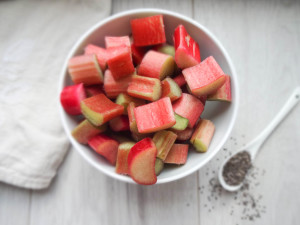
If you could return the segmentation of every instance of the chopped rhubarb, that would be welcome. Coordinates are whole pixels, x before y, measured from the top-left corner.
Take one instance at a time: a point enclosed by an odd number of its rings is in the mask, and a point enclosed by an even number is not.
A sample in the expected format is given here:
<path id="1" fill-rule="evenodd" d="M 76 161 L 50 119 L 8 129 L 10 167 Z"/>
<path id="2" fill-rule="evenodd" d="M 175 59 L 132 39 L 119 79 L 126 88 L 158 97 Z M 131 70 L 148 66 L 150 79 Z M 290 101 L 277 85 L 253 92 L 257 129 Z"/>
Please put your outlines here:
<path id="1" fill-rule="evenodd" d="M 154 184 L 157 182 L 157 178 L 155 172 L 155 163 L 157 152 L 156 146 L 155 145 L 151 138 L 146 138 L 136 143 L 131 149 L 128 155 L 128 159 L 129 173 L 133 180 L 139 184 L 145 185 L 149 185 Z"/>
<path id="2" fill-rule="evenodd" d="M 180 141 L 185 141 L 189 140 L 192 136 L 194 129 L 192 128 L 187 127 L 185 130 L 181 131 L 173 131 L 175 132 L 177 136 L 177 140 Z"/>
<path id="3" fill-rule="evenodd" d="M 173 57 L 175 57 L 175 50 L 174 46 L 166 44 L 161 44 L 163 45 L 158 45 L 153 48 L 153 50 L 169 55 Z"/>
<path id="4" fill-rule="evenodd" d="M 116 99 L 116 104 L 123 105 L 124 107 L 124 114 L 126 115 L 128 114 L 127 109 L 128 105 L 130 102 L 134 102 L 136 107 L 137 106 L 143 105 L 145 104 L 145 100 L 140 99 L 132 97 L 125 93 L 121 93 L 121 95 L 120 93 Z"/>
<path id="5" fill-rule="evenodd" d="M 177 76 L 172 79 L 177 83 L 179 87 L 181 87 L 186 84 L 186 81 L 183 75 L 184 74 L 181 74 Z"/>
<path id="6" fill-rule="evenodd" d="M 154 101 L 158 100 L 161 96 L 161 84 L 159 79 L 141 76 L 137 75 L 132 75 L 132 80 L 127 90 L 127 92 L 130 96 L 151 101 Z"/>
<path id="7" fill-rule="evenodd" d="M 72 135 L 79 143 L 83 144 L 87 144 L 89 139 L 90 139 L 98 134 L 105 132 L 107 128 L 107 124 L 104 124 L 100 126 L 97 126 L 97 127 L 92 124 L 87 120 L 85 119 L 73 129 L 72 134 Z"/>
<path id="8" fill-rule="evenodd" d="M 195 147 L 197 151 L 202 152 L 206 152 L 208 148 L 214 133 L 215 129 L 215 127 L 213 123 L 209 120 L 207 120 L 201 119 L 199 123 L 198 123 L 194 132 L 190 140 L 190 143 Z"/>
<path id="9" fill-rule="evenodd" d="M 231 92 L 230 77 L 229 75 L 225 75 L 226 79 L 225 83 L 218 89 L 215 93 L 208 95 L 207 100 L 212 101 L 222 101 L 231 102 L 232 98 L 231 97 Z"/>
<path id="10" fill-rule="evenodd" d="M 115 47 L 123 46 L 123 45 L 128 47 L 130 51 L 131 54 L 131 46 L 129 36 L 121 36 L 117 37 L 111 36 L 106 36 L 105 39 L 105 45 L 107 49 Z"/>
<path id="11" fill-rule="evenodd" d="M 120 174 L 129 174 L 128 164 L 127 159 L 128 161 L 128 155 L 131 149 L 135 144 L 135 142 L 124 142 L 119 145 L 118 150 L 116 164 L 116 172 Z"/>
<path id="12" fill-rule="evenodd" d="M 176 164 L 178 165 L 185 164 L 187 159 L 189 145 L 187 144 L 174 144 L 168 154 L 165 160 L 164 159 L 164 163 L 171 164 Z"/>
<path id="13" fill-rule="evenodd" d="M 170 98 L 172 102 L 180 98 L 182 93 L 182 91 L 181 89 L 175 81 L 171 78 L 168 77 L 161 82 L 162 88 L 162 97 L 170 97 Z"/>
<path id="14" fill-rule="evenodd" d="M 116 117 L 109 121 L 109 125 L 112 130 L 116 132 L 122 131 L 126 131 L 129 130 L 129 121 L 127 116 L 123 115 Z"/>
<path id="15" fill-rule="evenodd" d="M 86 95 L 83 84 L 81 83 L 82 84 L 73 85 L 64 87 L 60 95 L 60 98 L 61 104 L 66 112 L 69 114 L 74 115 L 78 115 L 82 114 L 80 106 L 80 102 L 87 97 L 86 96 Z"/>
<path id="16" fill-rule="evenodd" d="M 189 127 L 192 128 L 195 124 L 198 119 L 202 113 L 204 109 L 204 106 L 200 100 L 194 96 L 189 94 L 183 93 L 182 94 L 182 95 L 178 100 L 173 103 L 173 109 L 175 113 L 189 120 Z"/>
<path id="17" fill-rule="evenodd" d="M 139 47 L 135 46 L 132 42 L 131 47 L 132 58 L 135 65 L 139 65 L 141 62 L 148 49 L 145 47 Z"/>
<path id="18" fill-rule="evenodd" d="M 139 133 L 149 133 L 154 132 L 172 127 L 176 122 L 173 109 L 172 110 L 172 105 L 169 97 L 166 97 L 154 102 L 142 106 L 136 107 L 134 110 L 134 114 L 136 121 Z"/>
<path id="19" fill-rule="evenodd" d="M 101 125 L 110 120 L 118 116 L 122 115 L 123 111 L 124 111 L 124 107 L 113 102 L 109 99 L 103 94 L 99 94 L 85 99 L 81 102 L 81 107 L 83 115 L 93 124 L 97 126 Z"/>
<path id="20" fill-rule="evenodd" d="M 89 146 L 97 153 L 101 155 L 106 158 L 109 162 L 110 164 L 115 165 L 116 163 L 118 149 L 119 143 L 115 140 L 103 134 L 100 134 L 92 138 L 88 141 Z"/>
<path id="21" fill-rule="evenodd" d="M 103 73 L 105 71 L 107 64 L 107 54 L 106 49 L 100 47 L 95 45 L 89 44 L 85 47 L 84 52 L 84 54 L 87 55 L 95 54 L 97 58 L 99 65 Z"/>
<path id="22" fill-rule="evenodd" d="M 175 60 L 178 67 L 182 69 L 197 65 L 201 61 L 200 56 L 199 45 L 194 40 L 187 32 L 184 26 L 183 25 L 179 25 L 175 30 L 173 38 L 174 39 L 175 55 Z"/>
<path id="23" fill-rule="evenodd" d="M 188 126 L 189 120 L 175 113 L 176 124 L 175 125 L 171 127 L 171 129 L 177 131 L 181 131 L 185 130 Z"/>
<path id="24" fill-rule="evenodd" d="M 156 158 L 155 163 L 155 173 L 157 177 L 162 171 L 164 167 L 164 161 L 159 158 Z"/>
<path id="25" fill-rule="evenodd" d="M 133 39 L 136 46 L 147 46 L 152 45 L 161 44 L 166 42 L 166 38 L 164 26 L 163 17 L 162 15 L 157 15 L 153 16 L 142 18 L 135 19 L 131 20 L 131 27 Z"/>
<path id="26" fill-rule="evenodd" d="M 98 94 L 102 94 L 104 93 L 103 91 L 103 87 L 100 85 L 90 85 L 92 86 L 87 86 L 86 85 L 85 90 L 87 97 L 90 97 Z"/>
<path id="27" fill-rule="evenodd" d="M 155 143 L 157 150 L 157 155 L 156 157 L 161 159 L 164 161 L 173 145 L 174 144 L 177 137 L 177 135 L 171 131 L 168 131 L 162 130 L 154 134 L 153 141 Z"/>
<path id="28" fill-rule="evenodd" d="M 146 54 L 142 60 L 138 70 L 138 74 L 143 76 L 155 78 L 162 80 L 163 79 L 167 76 L 172 76 L 174 71 L 174 60 L 172 56 L 151 50 L 146 53 Z"/>
<path id="29" fill-rule="evenodd" d="M 75 56 L 70 59 L 68 63 L 68 70 L 72 80 L 75 84 L 84 83 L 85 85 L 102 84 L 103 82 L 103 75 L 95 54 L 91 55 L 85 55 Z"/>
<path id="30" fill-rule="evenodd" d="M 107 50 L 108 54 L 108 58 L 107 61 L 108 67 L 115 80 L 117 80 L 130 75 L 135 71 L 135 69 L 133 65 L 131 54 L 131 52 L 129 48 L 125 46 L 120 46 L 116 47 L 112 47 L 108 49 Z"/>
<path id="31" fill-rule="evenodd" d="M 212 56 L 210 56 L 203 61 L 199 64 L 195 66 L 185 69 L 182 72 L 192 93 L 197 96 L 201 96 L 214 93 L 219 88 L 225 83 L 226 78 L 221 68 Z"/>
<path id="32" fill-rule="evenodd" d="M 118 80 L 115 80 L 110 71 L 111 70 L 106 70 L 104 74 L 104 90 L 108 98 L 115 98 L 121 93 L 126 93 L 127 91 L 127 89 L 132 79 L 132 75 L 128 76 L 125 77 Z"/>

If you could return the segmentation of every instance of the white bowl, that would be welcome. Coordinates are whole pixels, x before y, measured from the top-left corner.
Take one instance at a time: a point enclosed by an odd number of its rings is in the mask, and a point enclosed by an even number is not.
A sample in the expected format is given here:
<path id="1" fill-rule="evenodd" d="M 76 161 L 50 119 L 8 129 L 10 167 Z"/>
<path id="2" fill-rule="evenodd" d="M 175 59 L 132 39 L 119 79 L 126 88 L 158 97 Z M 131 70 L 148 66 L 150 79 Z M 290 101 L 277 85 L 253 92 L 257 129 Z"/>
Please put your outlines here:
<path id="1" fill-rule="evenodd" d="M 172 44 L 172 35 L 174 30 L 179 24 L 183 24 L 191 36 L 199 43 L 201 56 L 202 60 L 211 55 L 215 58 L 225 73 L 231 75 L 232 103 L 216 102 L 207 102 L 205 109 L 201 117 L 212 120 L 216 128 L 214 136 L 207 152 L 205 153 L 198 153 L 191 149 L 190 150 L 187 161 L 185 165 L 167 168 L 158 176 L 157 184 L 164 183 L 180 179 L 198 170 L 217 154 L 228 138 L 230 134 L 237 116 L 239 96 L 237 77 L 232 61 L 222 45 L 208 29 L 191 19 L 185 16 L 170 11 L 155 9 L 136 9 L 116 14 L 96 24 L 83 34 L 71 50 L 63 66 L 59 87 L 59 93 L 64 86 L 71 85 L 72 83 L 67 71 L 67 62 L 72 56 L 82 54 L 85 46 L 90 43 L 102 46 L 104 46 L 104 35 L 117 36 L 128 35 L 131 33 L 130 24 L 131 19 L 159 14 L 163 14 L 167 41 Z M 120 175 L 115 172 L 115 167 L 109 164 L 105 159 L 98 155 L 87 146 L 79 144 L 72 136 L 71 132 L 77 124 L 77 120 L 73 117 L 65 113 L 62 107 L 60 107 L 60 113 L 63 126 L 72 144 L 79 153 L 93 166 L 100 171 L 109 176 L 119 180 L 134 183 L 129 176 Z"/>

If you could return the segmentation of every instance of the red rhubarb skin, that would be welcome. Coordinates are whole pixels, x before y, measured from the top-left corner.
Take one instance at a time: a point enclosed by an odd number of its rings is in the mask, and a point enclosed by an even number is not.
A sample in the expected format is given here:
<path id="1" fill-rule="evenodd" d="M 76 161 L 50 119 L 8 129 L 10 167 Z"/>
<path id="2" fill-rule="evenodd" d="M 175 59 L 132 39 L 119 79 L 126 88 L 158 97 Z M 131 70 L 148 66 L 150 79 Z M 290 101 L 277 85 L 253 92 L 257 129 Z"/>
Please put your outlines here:
<path id="1" fill-rule="evenodd" d="M 103 134 L 100 134 L 90 139 L 88 142 L 89 145 L 94 151 L 103 156 L 107 159 L 110 164 L 115 165 L 116 163 L 118 149 L 119 143 L 115 140 Z"/>
<path id="2" fill-rule="evenodd" d="M 194 41 L 194 40 L 187 32 L 184 26 L 180 25 L 175 29 L 173 39 L 174 39 L 175 55 L 175 60 L 178 67 L 183 69 L 189 67 L 196 65 L 201 62 L 200 52 L 198 43 Z"/>
<path id="3" fill-rule="evenodd" d="M 151 50 L 149 51 L 148 51 L 142 60 L 138 70 L 138 74 L 143 76 L 155 78 L 160 79 L 160 73 L 165 62 L 170 56 L 162 53 Z"/>
<path id="4" fill-rule="evenodd" d="M 81 101 L 86 98 L 86 95 L 83 84 L 82 83 L 80 84 L 64 87 L 60 95 L 60 98 L 61 104 L 66 112 L 71 115 L 78 115 L 82 114 L 80 104 Z"/>
<path id="5" fill-rule="evenodd" d="M 181 164 L 185 164 L 187 159 L 189 145 L 187 144 L 174 144 L 170 150 L 165 160 L 164 159 L 164 163 L 171 164 L 176 164 L 180 165 Z"/>
<path id="6" fill-rule="evenodd" d="M 175 95 L 173 92 L 172 94 L 171 85 L 168 79 L 166 79 L 161 82 L 162 90 L 162 97 L 170 97 L 170 98 L 172 102 L 180 98 L 180 96 L 179 95 Z M 172 79 L 171 77 L 170 79 Z"/>
<path id="7" fill-rule="evenodd" d="M 193 128 L 195 124 L 198 119 L 202 113 L 204 109 L 204 105 L 203 104 L 199 99 L 192 95 L 186 93 L 182 93 L 182 95 L 178 100 L 173 103 L 173 108 L 174 112 L 183 117 L 188 119 L 189 120 L 189 124 L 188 127 Z"/>
<path id="8" fill-rule="evenodd" d="M 116 47 L 112 47 L 107 50 L 108 54 L 108 58 L 107 63 L 112 75 L 113 75 L 114 79 L 117 80 L 125 77 L 132 74 L 135 70 L 134 66 L 132 61 L 131 52 L 128 47 L 123 45 L 123 46 Z"/>
<path id="9" fill-rule="evenodd" d="M 99 94 L 92 97 L 84 99 L 83 102 L 85 105 L 93 111 L 103 115 L 103 123 L 104 123 L 118 116 L 122 115 L 124 110 L 124 106 L 116 104 L 109 99 L 103 94 Z"/>
<path id="10" fill-rule="evenodd" d="M 119 147 L 117 155 L 116 169 L 116 173 L 123 174 L 129 174 L 128 163 L 128 155 L 131 149 L 120 149 Z"/>
<path id="11" fill-rule="evenodd" d="M 85 55 L 75 56 L 70 59 L 68 63 L 68 70 L 72 80 L 75 84 L 84 83 L 85 85 L 102 84 L 103 82 L 103 76 L 99 72 L 97 69 L 97 61 L 95 53 L 94 55 Z"/>
<path id="12" fill-rule="evenodd" d="M 129 130 L 129 121 L 128 116 L 122 115 L 120 116 L 119 116 L 109 121 L 110 128 L 114 131 L 116 132 L 125 131 Z"/>
<path id="13" fill-rule="evenodd" d="M 154 89 L 156 88 L 158 82 L 160 85 L 160 80 L 155 78 L 152 78 L 150 79 L 146 77 L 135 75 L 132 78 L 132 80 L 128 87 L 127 92 L 130 96 L 147 100 L 152 101 L 156 100 L 157 99 L 153 99 L 154 95 L 154 92 L 158 92 L 157 91 L 161 93 L 161 87 L 159 84 L 158 88 L 160 89 Z"/>
<path id="14" fill-rule="evenodd" d="M 131 20 L 131 27 L 134 44 L 136 46 L 147 46 L 152 45 L 161 44 L 166 42 L 165 29 L 164 30 L 163 16 L 161 15 L 155 15 L 157 16 L 152 16 L 144 18 L 135 19 Z"/>
<path id="15" fill-rule="evenodd" d="M 186 84 L 186 81 L 183 75 L 184 74 L 181 74 L 172 79 L 178 84 L 179 87 L 181 87 Z"/>
<path id="16" fill-rule="evenodd" d="M 85 48 L 84 50 L 84 54 L 87 55 L 97 54 L 96 55 L 97 59 L 100 67 L 103 73 L 105 71 L 107 64 L 107 54 L 106 49 L 100 47 L 92 44 L 88 44 Z"/>
<path id="17" fill-rule="evenodd" d="M 165 97 L 155 102 L 145 105 L 137 107 L 134 110 L 134 114 L 136 121 L 139 133 L 149 133 L 169 128 L 173 126 L 176 122 L 173 109 L 172 110 L 172 105 L 169 97 Z"/>
<path id="18" fill-rule="evenodd" d="M 208 100 L 218 100 L 231 102 L 232 99 L 231 94 L 231 90 L 230 77 L 229 75 L 225 75 L 226 79 L 225 82 L 215 93 L 208 96 Z"/>
<path id="19" fill-rule="evenodd" d="M 89 97 L 99 94 L 103 94 L 104 93 L 103 91 L 103 87 L 100 85 L 93 85 L 91 86 L 86 86 L 85 89 L 86 95 Z"/>
<path id="20" fill-rule="evenodd" d="M 110 36 L 106 36 L 105 39 L 105 45 L 107 49 L 109 48 L 122 46 L 123 45 L 127 46 L 130 50 L 131 49 L 129 36 L 122 36 L 118 37 Z"/>
<path id="21" fill-rule="evenodd" d="M 131 44 L 131 48 L 132 58 L 135 65 L 139 65 L 142 61 L 143 58 L 147 51 L 147 48 L 142 47 L 138 47 L 133 44 Z"/>
<path id="22" fill-rule="evenodd" d="M 192 136 L 194 129 L 192 128 L 187 127 L 185 130 L 181 131 L 175 131 L 175 132 L 177 136 L 177 140 L 180 141 L 184 141 L 189 140 Z"/>
<path id="23" fill-rule="evenodd" d="M 129 168 L 129 174 L 135 182 L 136 182 L 143 185 L 151 185 L 156 183 L 157 182 L 157 178 L 155 172 L 155 161 L 157 153 L 157 150 L 155 145 L 151 138 L 144 138 L 144 139 L 136 143 L 131 149 L 128 155 L 128 159 L 127 160 Z M 138 169 L 137 171 L 134 169 Z"/>
<path id="24" fill-rule="evenodd" d="M 213 83 L 224 76 L 224 72 L 212 56 L 210 56 L 203 61 L 199 64 L 195 66 L 185 69 L 182 72 L 187 83 L 191 91 L 193 92 L 204 87 Z M 214 90 L 209 90 L 212 92 L 216 91 L 216 89 L 212 89 Z M 209 93 L 204 93 L 207 94 L 211 94 Z"/>
<path id="25" fill-rule="evenodd" d="M 124 78 L 117 80 L 113 77 L 111 72 L 110 70 L 106 70 L 104 76 L 104 90 L 108 98 L 115 98 L 121 93 L 126 93 L 127 91 L 127 89 L 132 79 L 132 75 L 124 77 Z"/>

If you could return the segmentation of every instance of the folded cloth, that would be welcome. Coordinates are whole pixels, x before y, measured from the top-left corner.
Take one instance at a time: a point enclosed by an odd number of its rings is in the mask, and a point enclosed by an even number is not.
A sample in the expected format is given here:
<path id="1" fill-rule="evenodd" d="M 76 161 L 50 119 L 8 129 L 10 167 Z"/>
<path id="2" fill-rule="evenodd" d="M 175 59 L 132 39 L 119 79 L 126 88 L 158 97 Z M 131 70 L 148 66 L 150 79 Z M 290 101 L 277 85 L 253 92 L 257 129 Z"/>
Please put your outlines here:
<path id="1" fill-rule="evenodd" d="M 48 187 L 68 150 L 69 143 L 63 130 L 58 111 L 59 97 L 58 88 L 59 76 L 64 60 L 72 46 L 82 33 L 94 24 L 110 14 L 111 0 L 90 0 L 82 1 L 76 0 L 70 1 L 66 0 L 40 1 L 30 0 L 28 1 L 0 1 L 0 19 L 1 23 L 0 36 L 0 127 L 0 181 L 21 187 L 33 189 L 40 189 Z"/>

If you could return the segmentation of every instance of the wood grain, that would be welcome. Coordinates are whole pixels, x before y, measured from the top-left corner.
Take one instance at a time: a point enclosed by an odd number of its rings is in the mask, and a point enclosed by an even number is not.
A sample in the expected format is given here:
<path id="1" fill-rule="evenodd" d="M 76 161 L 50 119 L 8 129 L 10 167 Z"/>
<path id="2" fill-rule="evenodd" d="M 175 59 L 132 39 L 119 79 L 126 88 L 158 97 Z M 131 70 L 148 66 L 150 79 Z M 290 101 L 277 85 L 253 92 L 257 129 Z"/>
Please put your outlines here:
<path id="1" fill-rule="evenodd" d="M 299 105 L 294 109 L 262 147 L 255 164 L 256 179 L 249 177 L 251 182 L 248 190 L 233 194 L 225 192 L 219 188 L 215 178 L 221 161 L 256 136 L 270 121 L 283 104 L 295 87 L 300 84 L 300 69 L 298 49 L 300 49 L 300 1 L 260 1 L 214 0 L 210 1 L 132 0 L 113 0 L 112 5 L 112 13 L 143 7 L 169 9 L 191 17 L 212 31 L 223 44 L 232 58 L 239 77 L 240 91 L 240 110 L 231 138 L 216 157 L 198 172 L 176 182 L 147 187 L 123 183 L 114 180 L 100 173 L 89 165 L 74 149 L 70 151 L 50 188 L 42 191 L 32 191 L 19 189 L 5 184 L 0 184 L 0 224 L 26 224 L 30 225 L 47 224 L 172 224 L 204 225 L 217 224 L 298 224 L 297 214 L 300 208 L 300 181 L 298 173 L 299 169 L 300 144 L 299 140 L 300 132 Z M 0 22 L 7 19 L 11 26 L 1 26 L 6 31 L 1 33 L 1 40 L 13 39 L 23 34 L 29 35 L 30 31 L 23 30 L 17 15 L 21 13 L 29 24 L 40 25 L 35 23 L 35 16 L 46 7 L 52 10 L 44 17 L 49 25 L 44 35 L 51 33 L 59 24 L 65 29 L 70 29 L 69 41 L 63 49 L 67 50 L 84 31 L 98 20 L 97 11 L 100 7 L 110 7 L 101 5 L 96 1 L 74 1 L 32 2 L 28 4 L 16 1 L 0 1 Z M 249 195 L 256 199 L 261 218 L 255 218 L 255 208 L 244 205 L 243 201 L 249 199 Z M 6 46 L 0 44 L 0 51 Z M 253 215 L 253 221 L 246 215 Z M 9 9 L 12 13 L 3 13 Z M 59 40 L 54 40 L 55 44 L 59 44 Z M 69 13 L 65 14 L 66 6 Z M 35 14 L 31 11 L 34 6 Z M 53 18 L 50 13 L 55 13 Z"/>

